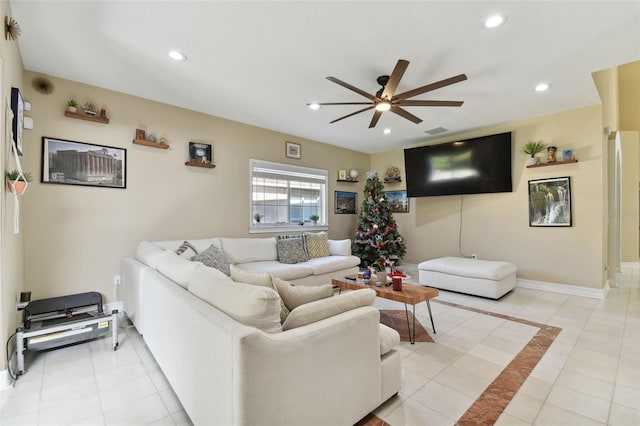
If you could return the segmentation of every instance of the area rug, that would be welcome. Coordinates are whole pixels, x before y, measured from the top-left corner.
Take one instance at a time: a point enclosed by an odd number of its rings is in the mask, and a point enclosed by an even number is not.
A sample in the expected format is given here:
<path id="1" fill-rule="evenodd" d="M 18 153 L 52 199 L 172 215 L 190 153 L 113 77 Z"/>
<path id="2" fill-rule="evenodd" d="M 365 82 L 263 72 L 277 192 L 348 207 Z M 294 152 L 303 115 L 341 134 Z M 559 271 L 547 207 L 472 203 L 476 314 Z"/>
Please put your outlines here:
<path id="1" fill-rule="evenodd" d="M 396 330 L 400 335 L 400 340 L 408 342 L 410 341 L 407 325 L 407 313 L 403 310 L 380 310 L 380 322 L 385 325 Z M 434 342 L 432 338 L 417 319 L 415 322 L 415 342 Z M 413 314 L 408 311 L 409 321 L 413 328 Z"/>
<path id="2" fill-rule="evenodd" d="M 355 424 L 354 426 L 391 426 L 391 425 L 373 414 L 370 414 Z"/>

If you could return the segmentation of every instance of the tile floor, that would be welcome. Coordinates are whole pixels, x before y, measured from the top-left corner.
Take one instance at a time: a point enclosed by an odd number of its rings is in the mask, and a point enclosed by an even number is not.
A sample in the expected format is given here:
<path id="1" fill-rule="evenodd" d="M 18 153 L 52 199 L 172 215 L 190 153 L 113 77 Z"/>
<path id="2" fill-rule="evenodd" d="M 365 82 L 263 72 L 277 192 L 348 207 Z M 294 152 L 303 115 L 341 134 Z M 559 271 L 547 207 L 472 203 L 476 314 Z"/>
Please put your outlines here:
<path id="1" fill-rule="evenodd" d="M 611 289 L 606 301 L 519 288 L 498 301 L 467 296 L 443 291 L 439 299 L 451 304 L 432 303 L 436 328 L 435 343 L 401 344 L 402 364 L 402 387 L 398 395 L 374 411 L 377 416 L 393 426 L 412 425 L 452 425 L 467 413 L 484 391 L 536 334 L 540 328 L 525 322 L 546 324 L 561 328 L 561 331 L 502 412 L 496 414 L 496 425 L 640 425 L 640 269 L 626 269 L 619 276 L 620 287 Z M 157 364 L 134 328 L 125 328 L 120 331 L 120 348 L 113 353 L 110 337 L 48 352 L 27 353 L 27 373 L 18 380 L 14 388 L 0 393 L 0 425 L 178 425 L 191 423 Z M 426 304 L 416 306 L 416 316 L 430 332 L 430 324 Z M 402 309 L 402 304 L 378 299 L 376 305 L 386 309 Z M 452 304 L 475 308 L 474 312 Z M 496 313 L 501 316 L 487 315 L 484 311 Z"/>

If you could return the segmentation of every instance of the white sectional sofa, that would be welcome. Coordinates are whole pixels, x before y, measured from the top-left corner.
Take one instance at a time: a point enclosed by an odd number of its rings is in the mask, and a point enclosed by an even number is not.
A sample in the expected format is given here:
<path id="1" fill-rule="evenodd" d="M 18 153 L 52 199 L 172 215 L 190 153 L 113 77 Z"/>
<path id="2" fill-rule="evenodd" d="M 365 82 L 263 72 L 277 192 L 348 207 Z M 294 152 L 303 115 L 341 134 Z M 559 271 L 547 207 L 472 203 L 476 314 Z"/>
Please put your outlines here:
<path id="1" fill-rule="evenodd" d="M 192 421 L 197 425 L 352 425 L 399 391 L 400 385 L 400 353 L 395 349 L 399 341 L 398 333 L 379 323 L 379 311 L 371 305 L 376 294 L 364 289 L 307 303 L 292 310 L 284 323 L 280 323 L 280 298 L 274 289 L 235 282 L 218 270 L 181 258 L 173 252 L 184 240 L 158 243 L 141 242 L 135 257 L 124 258 L 122 262 L 122 285 L 124 309 L 136 326 Z M 222 238 L 190 241 L 198 249 L 220 242 L 230 260 L 248 260 L 237 265 L 246 269 L 268 271 L 304 284 L 314 283 L 314 277 L 326 284 L 329 276 L 351 273 L 355 265 L 348 263 L 349 256 L 335 254 L 335 263 L 319 259 L 289 270 L 277 264 L 264 238 L 228 239 Z"/>

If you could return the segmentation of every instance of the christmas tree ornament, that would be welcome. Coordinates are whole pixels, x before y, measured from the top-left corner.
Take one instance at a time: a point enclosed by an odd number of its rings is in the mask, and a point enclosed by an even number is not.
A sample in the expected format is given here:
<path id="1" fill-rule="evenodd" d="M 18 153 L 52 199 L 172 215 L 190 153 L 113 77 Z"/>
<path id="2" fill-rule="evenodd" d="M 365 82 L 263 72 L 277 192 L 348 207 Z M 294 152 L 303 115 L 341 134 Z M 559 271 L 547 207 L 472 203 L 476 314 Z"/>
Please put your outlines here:
<path id="1" fill-rule="evenodd" d="M 367 176 L 368 180 L 371 180 L 376 178 L 377 176 L 377 171 L 371 169 L 367 171 Z"/>

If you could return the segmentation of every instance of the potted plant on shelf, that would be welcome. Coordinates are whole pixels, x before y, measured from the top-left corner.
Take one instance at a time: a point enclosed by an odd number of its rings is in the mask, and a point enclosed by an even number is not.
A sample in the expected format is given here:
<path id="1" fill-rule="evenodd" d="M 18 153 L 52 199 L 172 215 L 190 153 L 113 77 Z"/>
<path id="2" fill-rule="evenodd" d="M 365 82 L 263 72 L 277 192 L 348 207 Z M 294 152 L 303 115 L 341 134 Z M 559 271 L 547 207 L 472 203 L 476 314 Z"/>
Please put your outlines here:
<path id="1" fill-rule="evenodd" d="M 259 214 L 261 213 L 256 212 L 253 217 L 256 223 L 260 224 L 262 217 L 263 219 L 263 215 Z"/>
<path id="2" fill-rule="evenodd" d="M 311 215 L 310 214 L 309 219 L 314 223 L 312 224 L 317 225 L 317 221 L 319 220 L 319 216 L 315 214 Z"/>
<path id="3" fill-rule="evenodd" d="M 21 173 L 17 170 L 14 170 L 6 172 L 7 184 L 7 188 L 10 193 L 16 193 L 17 195 L 21 195 L 25 192 L 26 188 L 26 183 L 31 181 L 31 173 Z"/>
<path id="4" fill-rule="evenodd" d="M 70 99 L 67 104 L 67 111 L 74 113 L 78 112 L 77 111 L 77 107 L 78 105 L 76 100 L 72 99 Z"/>
<path id="5" fill-rule="evenodd" d="M 529 155 L 530 157 L 528 160 L 528 165 L 534 165 L 538 163 L 539 159 L 534 156 L 541 152 L 545 149 L 546 145 L 544 144 L 542 140 L 535 141 L 530 139 L 523 147 L 523 152 Z"/>

